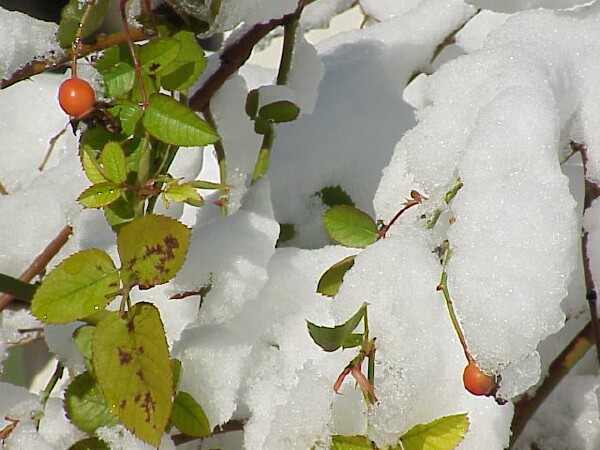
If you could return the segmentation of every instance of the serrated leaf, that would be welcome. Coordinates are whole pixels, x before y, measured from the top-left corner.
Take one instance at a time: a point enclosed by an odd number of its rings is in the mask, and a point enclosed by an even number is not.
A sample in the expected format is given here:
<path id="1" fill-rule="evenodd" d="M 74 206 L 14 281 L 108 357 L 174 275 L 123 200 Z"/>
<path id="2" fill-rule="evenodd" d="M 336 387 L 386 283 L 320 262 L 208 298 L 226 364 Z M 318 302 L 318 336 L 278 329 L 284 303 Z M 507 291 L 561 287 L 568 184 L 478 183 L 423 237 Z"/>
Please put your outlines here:
<path id="1" fill-rule="evenodd" d="M 73 379 L 66 390 L 65 394 L 64 405 L 67 416 L 73 424 L 83 431 L 92 434 L 101 426 L 112 426 L 118 424 L 120 420 L 108 409 L 103 396 L 93 376 L 88 372 L 84 372 Z"/>
<path id="2" fill-rule="evenodd" d="M 332 435 L 332 441 L 331 450 L 372 450 L 376 448 L 373 442 L 366 437 L 358 435 L 356 436 L 350 436 Z"/>
<path id="3" fill-rule="evenodd" d="M 141 289 L 147 288 L 164 283 L 172 279 L 183 264 L 189 245 L 190 231 L 186 226 L 174 219 L 165 216 L 153 215 L 148 215 L 136 219 L 121 228 L 118 234 L 117 242 L 118 252 L 123 266 L 121 274 L 124 282 L 138 283 Z"/>
<path id="4" fill-rule="evenodd" d="M 127 174 L 127 163 L 124 151 L 118 142 L 109 142 L 103 148 L 100 161 L 104 169 L 104 173 L 109 180 L 115 183 L 122 183 L 126 180 Z"/>
<path id="5" fill-rule="evenodd" d="M 78 441 L 69 447 L 68 450 L 110 450 L 108 444 L 98 438 L 94 437 L 91 437 Z"/>
<path id="6" fill-rule="evenodd" d="M 196 82 L 206 65 L 206 61 L 203 50 L 199 45 L 194 34 L 186 31 L 181 31 L 173 36 L 174 40 L 178 41 L 180 45 L 178 54 L 174 61 L 164 67 L 161 76 L 161 85 L 166 89 L 172 91 L 182 91 L 189 88 Z"/>
<path id="7" fill-rule="evenodd" d="M 102 72 L 105 89 L 105 95 L 111 98 L 123 97 L 132 90 L 135 80 L 135 71 L 132 65 L 125 62 L 117 62 L 115 65 Z"/>
<path id="8" fill-rule="evenodd" d="M 92 355 L 97 379 L 107 404 L 112 413 L 118 416 L 125 427 L 138 437 L 156 447 L 160 442 L 171 412 L 172 398 L 172 377 L 171 366 L 164 328 L 158 309 L 150 303 L 141 302 L 136 304 L 124 315 L 110 315 L 100 321 L 97 325 L 92 337 Z"/>
<path id="9" fill-rule="evenodd" d="M 351 255 L 334 264 L 324 272 L 319 280 L 317 288 L 317 292 L 330 297 L 334 297 L 338 292 L 343 280 L 345 273 L 353 267 L 356 255 Z"/>
<path id="10" fill-rule="evenodd" d="M 179 391 L 174 400 L 171 413 L 171 423 L 183 433 L 189 436 L 198 437 L 205 437 L 211 435 L 211 428 L 207 418 L 202 408 L 191 395 L 183 391 Z"/>
<path id="11" fill-rule="evenodd" d="M 83 318 L 103 309 L 115 296 L 120 287 L 119 274 L 112 260 L 108 254 L 100 249 L 87 249 L 73 255 L 64 260 L 49 273 L 38 288 L 32 300 L 31 309 L 32 314 L 45 323 L 65 323 Z"/>
<path id="12" fill-rule="evenodd" d="M 314 342 L 327 352 L 331 352 L 340 348 L 360 323 L 364 316 L 366 311 L 366 304 L 363 304 L 351 318 L 343 324 L 333 327 L 318 326 L 308 321 L 307 320 L 307 325 L 309 333 Z"/>
<path id="13" fill-rule="evenodd" d="M 82 167 L 86 175 L 91 182 L 95 184 L 103 182 L 108 181 L 104 175 L 99 163 L 93 155 L 91 147 L 88 145 L 83 145 L 81 152 L 81 159 Z"/>
<path id="14" fill-rule="evenodd" d="M 115 116 L 119 118 L 123 131 L 129 135 L 134 134 L 136 127 L 143 115 L 143 110 L 138 104 L 128 101 L 117 101 L 115 107 L 110 110 Z"/>
<path id="15" fill-rule="evenodd" d="M 185 183 L 183 184 L 173 184 L 168 187 L 165 192 L 165 196 L 170 200 L 176 202 L 181 202 L 196 201 L 200 203 L 198 206 L 202 206 L 202 198 L 193 186 L 189 183 Z"/>
<path id="16" fill-rule="evenodd" d="M 139 48 L 138 53 L 139 58 L 143 71 L 148 74 L 153 75 L 160 73 L 163 69 L 165 67 L 176 59 L 179 53 L 180 43 L 176 40 L 172 38 L 157 38 L 144 45 Z"/>
<path id="17" fill-rule="evenodd" d="M 427 424 L 419 424 L 413 427 L 400 438 L 401 446 L 404 450 L 452 450 L 464 439 L 469 427 L 469 420 L 466 413 L 441 417 Z"/>
<path id="18" fill-rule="evenodd" d="M 88 6 L 82 7 L 82 2 L 78 0 L 70 0 L 68 4 L 64 6 L 61 12 L 61 19 L 59 29 L 57 33 L 57 37 L 62 48 L 69 48 L 76 35 L 77 29 Z M 98 0 L 90 6 L 92 9 L 86 17 L 82 32 L 82 37 L 85 38 L 98 28 L 104 19 L 111 0 Z"/>
<path id="19" fill-rule="evenodd" d="M 145 112 L 143 119 L 143 123 L 147 131 L 156 138 L 168 144 L 182 146 L 204 146 L 215 142 L 220 139 L 216 132 L 204 121 L 197 116 L 192 110 L 168 96 L 156 93 L 150 96 L 148 108 Z"/>
<path id="20" fill-rule="evenodd" d="M 87 208 L 102 208 L 118 200 L 122 192 L 122 188 L 117 184 L 111 181 L 107 181 L 99 183 L 93 185 L 84 191 L 77 199 L 81 205 Z"/>
<path id="21" fill-rule="evenodd" d="M 106 71 L 121 63 L 124 63 L 133 67 L 134 63 L 127 43 L 123 43 L 119 45 L 109 47 L 103 51 L 99 58 L 95 59 L 93 63 L 96 70 L 102 74 Z"/>
<path id="22" fill-rule="evenodd" d="M 324 213 L 323 220 L 325 229 L 330 238 L 339 243 L 347 247 L 362 248 L 366 247 L 376 241 L 378 237 L 378 230 L 375 221 L 367 214 L 357 208 L 347 205 L 338 205 L 330 208 Z"/>
<path id="23" fill-rule="evenodd" d="M 262 106 L 258 112 L 258 117 L 268 121 L 271 121 L 277 123 L 289 122 L 294 120 L 299 116 L 300 108 L 292 102 L 288 100 L 281 100 Z"/>

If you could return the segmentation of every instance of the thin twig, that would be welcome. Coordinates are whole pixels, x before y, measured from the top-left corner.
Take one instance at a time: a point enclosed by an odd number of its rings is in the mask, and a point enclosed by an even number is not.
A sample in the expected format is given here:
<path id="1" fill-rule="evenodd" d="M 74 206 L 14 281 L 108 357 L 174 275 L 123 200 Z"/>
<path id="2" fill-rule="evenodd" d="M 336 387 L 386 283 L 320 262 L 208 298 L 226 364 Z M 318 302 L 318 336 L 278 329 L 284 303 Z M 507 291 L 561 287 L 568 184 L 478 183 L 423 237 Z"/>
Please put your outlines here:
<path id="1" fill-rule="evenodd" d="M 256 24 L 242 36 L 237 40 L 224 49 L 220 56 L 221 64 L 217 69 L 195 93 L 190 99 L 189 104 L 190 108 L 196 111 L 204 111 L 208 106 L 213 95 L 218 91 L 228 78 L 236 72 L 245 62 L 250 56 L 253 49 L 260 40 L 264 38 L 267 34 L 276 28 L 296 20 L 300 17 L 301 13 L 305 6 L 313 1 L 299 1 L 297 9 L 293 12 L 278 19 L 273 19 L 265 23 Z"/>
<path id="2" fill-rule="evenodd" d="M 597 293 L 591 269 L 591 265 L 588 246 L 589 232 L 584 228 L 581 242 L 585 285 L 586 289 L 586 297 L 590 312 L 592 329 L 596 346 L 596 351 L 598 363 L 600 364 L 600 330 L 598 318 L 597 303 Z M 572 142 L 571 145 L 574 151 L 578 151 L 581 154 L 584 174 L 584 183 L 585 187 L 584 200 L 584 207 L 583 216 L 588 211 L 592 204 L 600 195 L 600 187 L 588 177 L 588 159 L 586 146 L 580 143 Z"/>
<path id="3" fill-rule="evenodd" d="M 593 330 L 592 322 L 589 322 L 575 337 L 552 363 L 549 368 L 548 375 L 533 396 L 525 396 L 515 404 L 515 411 L 511 427 L 512 433 L 509 448 L 512 448 L 526 425 L 536 412 L 541 405 L 570 371 L 582 358 L 594 343 Z"/>
<path id="4" fill-rule="evenodd" d="M 36 276 L 43 272 L 50 261 L 60 250 L 65 245 L 73 231 L 71 226 L 66 225 L 59 233 L 34 260 L 28 268 L 23 272 L 19 278 L 21 281 L 28 282 L 32 280 Z M 4 310 L 14 299 L 15 297 L 9 294 L 5 294 L 0 297 L 0 311 Z"/>
<path id="5" fill-rule="evenodd" d="M 138 79 L 142 104 L 142 109 L 146 109 L 148 104 L 148 100 L 141 68 L 141 64 L 137 54 L 133 39 L 132 39 L 128 22 L 127 15 L 126 6 L 129 0 L 120 0 L 120 8 L 122 27 L 125 34 L 127 44 L 131 54 L 134 66 L 134 70 Z"/>
<path id="6" fill-rule="evenodd" d="M 64 65 L 69 63 L 72 59 L 72 52 L 69 48 L 65 53 L 57 54 L 50 58 L 45 60 L 39 60 L 33 61 L 22 67 L 12 74 L 9 79 L 0 80 L 0 89 L 3 89 L 33 76 Z M 79 52 L 79 57 L 84 57 L 101 51 L 112 46 L 118 45 L 127 41 L 127 35 L 123 32 L 119 32 L 107 36 L 99 35 L 95 43 L 87 45 L 82 45 Z M 137 41 L 145 40 L 155 35 L 149 30 L 139 28 L 130 30 L 130 35 L 132 40 Z"/>

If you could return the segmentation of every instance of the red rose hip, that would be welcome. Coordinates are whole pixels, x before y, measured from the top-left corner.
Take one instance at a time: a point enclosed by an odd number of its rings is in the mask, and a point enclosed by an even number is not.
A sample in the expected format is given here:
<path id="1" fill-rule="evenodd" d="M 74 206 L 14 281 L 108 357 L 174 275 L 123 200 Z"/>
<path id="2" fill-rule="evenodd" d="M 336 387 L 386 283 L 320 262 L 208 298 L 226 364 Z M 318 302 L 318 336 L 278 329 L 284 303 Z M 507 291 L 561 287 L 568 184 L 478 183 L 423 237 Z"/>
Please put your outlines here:
<path id="1" fill-rule="evenodd" d="M 95 92 L 88 82 L 79 78 L 70 78 L 62 83 L 59 89 L 59 93 L 58 97 L 61 108 L 68 114 L 78 119 L 93 110 L 95 101 Z"/>
<path id="2" fill-rule="evenodd" d="M 464 387 L 471 393 L 478 396 L 491 394 L 496 389 L 497 385 L 495 377 L 484 373 L 477 367 L 474 361 L 470 361 L 468 365 L 465 368 L 463 374 L 463 379 Z"/>

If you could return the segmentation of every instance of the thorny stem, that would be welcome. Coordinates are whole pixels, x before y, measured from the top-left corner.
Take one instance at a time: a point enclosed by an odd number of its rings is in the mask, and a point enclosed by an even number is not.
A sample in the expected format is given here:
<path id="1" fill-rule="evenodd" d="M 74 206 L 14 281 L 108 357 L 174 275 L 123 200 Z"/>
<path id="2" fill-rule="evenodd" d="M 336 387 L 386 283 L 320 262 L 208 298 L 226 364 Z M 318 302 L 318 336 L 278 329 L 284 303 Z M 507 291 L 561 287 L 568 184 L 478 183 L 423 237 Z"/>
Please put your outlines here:
<path id="1" fill-rule="evenodd" d="M 590 312 L 592 329 L 596 348 L 597 359 L 600 365 L 600 333 L 599 320 L 597 306 L 597 294 L 591 268 L 588 245 L 589 233 L 584 226 L 583 230 L 582 242 L 581 240 L 586 296 Z M 588 178 L 588 163 L 587 150 L 586 146 L 580 143 L 571 142 L 571 146 L 574 151 L 578 151 L 581 155 L 582 159 L 584 175 L 585 190 L 584 199 L 584 209 L 583 213 L 584 217 L 594 200 L 600 197 L 600 187 L 594 182 Z"/>
<path id="2" fill-rule="evenodd" d="M 85 4 L 85 10 L 79 23 L 76 32 L 75 37 L 72 43 L 72 57 L 71 74 L 72 78 L 77 78 L 77 60 L 79 57 L 79 53 L 82 46 L 82 38 L 83 28 L 91 12 L 96 5 L 96 0 L 93 0 Z"/>
<path id="3" fill-rule="evenodd" d="M 534 396 L 525 396 L 515 404 L 515 412 L 511 426 L 512 434 L 509 448 L 512 448 L 528 422 L 534 415 L 540 406 L 569 372 L 583 357 L 594 343 L 594 335 L 592 323 L 588 323 L 567 346 L 551 364 L 548 371 L 548 375 L 537 390 Z"/>
<path id="4" fill-rule="evenodd" d="M 32 280 L 36 276 L 42 273 L 50 261 L 60 250 L 66 243 L 73 231 L 71 226 L 66 225 L 59 233 L 34 260 L 28 268 L 23 272 L 19 278 L 21 281 L 28 282 Z M 15 297 L 9 294 L 5 294 L 0 297 L 0 312 L 4 309 L 13 301 Z"/>
<path id="5" fill-rule="evenodd" d="M 135 73 L 139 83 L 142 102 L 142 109 L 145 110 L 148 104 L 148 99 L 142 74 L 141 66 L 133 40 L 131 36 L 127 18 L 126 5 L 129 0 L 120 0 L 120 8 L 122 27 L 126 36 L 126 40 L 133 60 Z"/>
<path id="6" fill-rule="evenodd" d="M 225 150 L 222 141 L 218 140 L 213 144 L 218 162 L 219 170 L 219 183 L 225 187 L 220 190 L 221 192 L 221 215 L 228 215 L 228 200 L 226 196 L 227 194 L 227 168 Z M 204 110 L 203 114 L 206 120 L 216 132 L 218 131 L 216 122 L 208 105 Z"/>

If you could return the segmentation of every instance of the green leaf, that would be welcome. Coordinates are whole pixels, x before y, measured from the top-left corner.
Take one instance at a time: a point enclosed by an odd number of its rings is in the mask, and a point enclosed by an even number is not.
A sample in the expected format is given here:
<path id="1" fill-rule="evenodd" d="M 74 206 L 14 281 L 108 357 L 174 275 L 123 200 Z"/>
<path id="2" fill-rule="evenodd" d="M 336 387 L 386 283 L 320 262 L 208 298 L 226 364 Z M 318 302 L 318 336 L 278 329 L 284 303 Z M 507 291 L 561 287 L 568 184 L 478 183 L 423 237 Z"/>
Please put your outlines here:
<path id="1" fill-rule="evenodd" d="M 262 106 L 257 114 L 260 118 L 277 123 L 288 122 L 295 120 L 299 116 L 300 108 L 295 104 L 288 100 L 281 100 Z"/>
<path id="2" fill-rule="evenodd" d="M 143 118 L 143 123 L 147 131 L 156 138 L 168 144 L 182 146 L 204 146 L 215 142 L 220 139 L 216 132 L 206 122 L 201 119 L 190 109 L 172 98 L 162 94 L 155 93 L 150 96 L 149 100 L 149 104 Z"/>
<path id="3" fill-rule="evenodd" d="M 123 142 L 129 137 L 122 134 L 115 134 L 106 130 L 105 127 L 92 127 L 87 129 L 82 136 L 80 143 L 80 148 L 84 147 L 91 149 L 93 157 L 98 157 L 101 150 L 108 142 L 114 141 Z"/>
<path id="4" fill-rule="evenodd" d="M 205 437 L 211 435 L 211 428 L 207 418 L 202 408 L 190 394 L 180 391 L 177 394 L 174 400 L 171 413 L 171 422 L 183 433 L 189 436 L 198 437 Z"/>
<path id="5" fill-rule="evenodd" d="M 98 438 L 94 437 L 90 437 L 79 441 L 70 446 L 67 450 L 110 450 L 110 447 L 103 441 Z"/>
<path id="6" fill-rule="evenodd" d="M 104 147 L 101 154 L 101 159 L 100 161 L 104 169 L 104 173 L 109 180 L 115 183 L 123 183 L 127 177 L 127 163 L 124 151 L 118 142 L 109 142 Z"/>
<path id="7" fill-rule="evenodd" d="M 329 207 L 340 205 L 345 205 L 354 206 L 354 203 L 349 195 L 342 189 L 340 185 L 334 186 L 328 186 L 324 187 L 319 191 L 315 195 L 319 196 L 323 204 Z"/>
<path id="8" fill-rule="evenodd" d="M 353 267 L 356 255 L 351 255 L 334 264 L 330 268 L 325 271 L 319 280 L 317 288 L 317 292 L 329 297 L 333 297 L 337 294 L 342 283 L 345 273 Z"/>
<path id="9" fill-rule="evenodd" d="M 161 75 L 161 85 L 166 89 L 172 91 L 182 91 L 189 88 L 195 83 L 205 67 L 206 61 L 203 50 L 198 44 L 194 34 L 186 31 L 181 31 L 173 36 L 173 39 L 179 42 L 179 52 L 175 60 L 163 68 Z"/>
<path id="10" fill-rule="evenodd" d="M 184 262 L 190 239 L 190 231 L 186 226 L 174 219 L 165 216 L 155 215 L 148 215 L 136 219 L 121 228 L 118 234 L 117 242 L 118 252 L 123 266 L 121 275 L 125 283 L 139 283 L 139 287 L 143 289 L 164 283 L 173 278 Z"/>
<path id="11" fill-rule="evenodd" d="M 223 185 L 219 183 L 200 180 L 196 180 L 192 182 L 191 183 L 191 184 L 194 188 L 199 189 L 204 189 L 209 190 L 220 189 L 224 187 Z"/>
<path id="12" fill-rule="evenodd" d="M 103 182 L 109 180 L 104 176 L 103 171 L 99 163 L 94 156 L 92 148 L 87 144 L 81 147 L 81 159 L 82 167 L 86 175 L 91 182 L 95 184 Z"/>
<path id="13" fill-rule="evenodd" d="M 106 181 L 93 185 L 84 191 L 77 199 L 81 205 L 87 208 L 102 208 L 114 202 L 120 198 L 123 189 L 116 183 L 110 181 Z"/>
<path id="14" fill-rule="evenodd" d="M 296 233 L 294 224 L 290 223 L 280 223 L 280 230 L 276 246 L 279 246 L 287 241 L 291 240 L 295 235 Z"/>
<path id="15" fill-rule="evenodd" d="M 66 413 L 71 422 L 83 431 L 92 434 L 101 426 L 112 426 L 119 423 L 119 419 L 108 409 L 103 396 L 93 376 L 88 372 L 84 372 L 73 379 L 65 393 L 64 405 Z"/>
<path id="16" fill-rule="evenodd" d="M 4 274 L 0 274 L 0 292 L 6 293 L 16 297 L 22 300 L 28 301 L 32 299 L 37 288 L 37 286 L 20 280 L 11 276 Z"/>
<path id="17" fill-rule="evenodd" d="M 87 249 L 73 255 L 64 260 L 49 273 L 37 289 L 32 301 L 31 310 L 32 314 L 45 323 L 65 323 L 80 319 L 95 313 L 104 308 L 116 295 L 120 287 L 118 271 L 109 255 L 100 249 Z"/>
<path id="18" fill-rule="evenodd" d="M 133 66 L 125 62 L 118 62 L 113 66 L 102 72 L 106 95 L 111 98 L 116 98 L 123 97 L 131 91 L 134 85 L 135 79 L 135 72 Z"/>
<path id="19" fill-rule="evenodd" d="M 308 321 L 307 320 L 307 325 L 309 333 L 314 342 L 327 352 L 331 352 L 340 348 L 359 324 L 363 318 L 366 312 L 366 304 L 363 304 L 349 320 L 343 324 L 333 327 L 318 326 Z"/>
<path id="20" fill-rule="evenodd" d="M 363 340 L 363 334 L 357 333 L 352 333 L 348 335 L 347 335 L 342 344 L 342 346 L 344 349 L 357 347 L 358 346 L 362 344 Z"/>
<path id="21" fill-rule="evenodd" d="M 254 89 L 248 92 L 245 105 L 245 110 L 247 114 L 251 119 L 255 119 L 257 115 L 258 111 L 259 101 L 259 89 Z"/>
<path id="22" fill-rule="evenodd" d="M 427 424 L 419 424 L 413 427 L 400 438 L 401 446 L 404 450 L 453 450 L 462 441 L 468 430 L 469 426 L 469 421 L 466 413 L 439 418 Z"/>
<path id="23" fill-rule="evenodd" d="M 182 365 L 180 360 L 173 358 L 171 361 L 172 372 L 173 380 L 173 384 L 172 388 L 174 393 L 176 391 L 179 383 L 181 373 L 181 369 Z"/>
<path id="24" fill-rule="evenodd" d="M 364 436 L 350 436 L 332 435 L 332 445 L 330 450 L 370 450 L 377 449 L 373 442 Z"/>
<path id="25" fill-rule="evenodd" d="M 91 341 L 93 332 L 95 327 L 91 325 L 82 325 L 76 329 L 73 333 L 73 341 L 80 352 L 85 359 L 91 360 L 92 356 L 91 349 Z"/>
<path id="26" fill-rule="evenodd" d="M 176 40 L 172 38 L 157 38 L 144 45 L 139 48 L 138 53 L 139 58 L 143 71 L 150 75 L 155 75 L 161 73 L 165 66 L 173 62 L 178 56 L 180 48 L 180 43 Z"/>
<path id="27" fill-rule="evenodd" d="M 76 32 L 82 19 L 87 7 L 81 7 L 82 2 L 78 0 L 70 0 L 68 4 L 61 10 L 61 19 L 59 29 L 57 33 L 57 37 L 62 48 L 69 48 L 76 35 Z M 82 38 L 87 37 L 100 26 L 107 12 L 111 0 L 98 0 L 93 4 L 87 3 L 92 8 L 91 12 L 87 15 L 85 23 L 82 32 Z"/>
<path id="28" fill-rule="evenodd" d="M 134 63 L 132 56 L 127 43 L 123 43 L 119 45 L 109 47 L 103 51 L 100 57 L 94 61 L 94 68 L 102 74 L 118 65 L 124 63 L 132 67 L 133 67 Z"/>
<path id="29" fill-rule="evenodd" d="M 378 232 L 376 223 L 369 215 L 358 209 L 352 206 L 344 205 L 330 207 L 324 214 L 323 221 L 325 229 L 330 238 L 346 247 L 364 248 L 376 241 L 378 237 Z"/>
<path id="30" fill-rule="evenodd" d="M 133 208 L 132 195 L 130 191 L 126 191 L 123 196 L 113 203 L 104 208 L 104 213 L 107 221 L 113 228 L 116 231 L 126 224 L 131 222 L 135 216 L 135 212 Z"/>
<path id="31" fill-rule="evenodd" d="M 158 309 L 150 303 L 141 302 L 136 304 L 122 317 L 118 314 L 107 316 L 98 323 L 93 334 L 92 343 L 93 361 L 97 379 L 107 404 L 112 413 L 118 416 L 125 427 L 138 437 L 156 447 L 160 442 L 171 412 L 172 398 L 172 373 L 165 333 Z"/>
<path id="32" fill-rule="evenodd" d="M 170 200 L 176 202 L 183 202 L 194 201 L 198 203 L 197 206 L 202 206 L 203 203 L 202 198 L 193 186 L 189 183 L 182 184 L 173 184 L 168 187 L 165 191 L 165 196 Z"/>
<path id="33" fill-rule="evenodd" d="M 143 110 L 138 104 L 128 101 L 117 101 L 116 104 L 111 110 L 115 116 L 119 118 L 123 131 L 129 135 L 133 135 L 140 120 L 143 116 Z"/>

